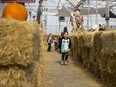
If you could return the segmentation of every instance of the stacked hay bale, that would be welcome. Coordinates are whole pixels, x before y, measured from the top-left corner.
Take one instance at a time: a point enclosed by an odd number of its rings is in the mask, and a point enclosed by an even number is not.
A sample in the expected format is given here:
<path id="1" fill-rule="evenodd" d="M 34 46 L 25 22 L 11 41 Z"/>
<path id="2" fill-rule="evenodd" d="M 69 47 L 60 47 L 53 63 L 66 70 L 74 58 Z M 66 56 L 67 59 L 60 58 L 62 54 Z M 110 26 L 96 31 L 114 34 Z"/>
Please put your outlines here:
<path id="1" fill-rule="evenodd" d="M 74 57 L 76 61 L 81 61 L 79 62 L 83 61 L 80 59 L 81 54 L 80 53 L 79 40 L 77 36 L 75 36 L 74 39 Z"/>
<path id="2" fill-rule="evenodd" d="M 71 54 L 74 59 L 75 57 L 75 49 L 73 48 L 75 48 L 74 44 L 75 46 L 74 41 L 75 43 L 74 38 L 74 36 L 70 36 L 71 42 L 72 43 L 71 48 Z"/>
<path id="3" fill-rule="evenodd" d="M 74 43 L 73 45 L 74 40 L 73 42 L 73 36 L 70 36 L 71 42 L 72 43 L 71 48 L 71 55 L 73 58 L 73 51 L 74 45 L 73 47 Z"/>
<path id="4" fill-rule="evenodd" d="M 42 61 L 41 60 L 43 47 L 42 44 L 43 39 L 42 32 L 39 28 L 39 27 L 36 23 L 30 22 L 22 22 L 11 19 L 1 19 L 0 22 L 0 87 L 38 87 L 39 85 L 40 80 L 41 64 Z"/>
<path id="5" fill-rule="evenodd" d="M 77 59 L 78 61 L 79 57 L 80 59 L 79 54 L 82 53 L 81 56 L 82 61 L 81 62 L 83 65 L 85 67 L 97 77 L 101 79 L 106 83 L 108 87 L 115 87 L 116 85 L 116 30 L 112 30 L 112 31 L 95 32 L 91 33 L 92 32 L 84 32 L 83 34 L 79 34 L 75 36 L 71 37 L 72 39 L 73 37 L 73 47 L 75 48 L 73 48 L 75 52 L 73 52 L 74 59 Z M 79 50 L 81 51 L 78 51 Z"/>
<path id="6" fill-rule="evenodd" d="M 83 66 L 89 68 L 90 68 L 90 63 L 93 57 L 92 55 L 94 55 L 93 50 L 93 46 L 94 38 L 93 40 L 95 33 L 94 32 L 92 33 L 86 32 L 82 34 L 81 35 L 79 38 L 79 44 L 81 45 L 79 45 L 81 48 L 82 56 Z"/>
<path id="7" fill-rule="evenodd" d="M 100 77 L 99 71 L 100 73 L 99 66 L 99 61 L 97 61 L 101 58 L 99 57 L 100 55 L 101 43 L 99 46 L 99 43 L 101 40 L 100 41 L 100 36 L 101 32 L 85 32 L 80 34 L 79 34 L 72 37 L 70 38 L 73 38 L 74 51 L 73 54 L 74 54 L 73 57 L 83 64 L 83 66 L 87 68 L 87 69 L 93 73 L 98 77 Z M 100 47 L 100 48 L 100 49 L 97 48 L 99 47 Z M 96 47 L 97 45 L 98 47 Z"/>
<path id="8" fill-rule="evenodd" d="M 78 39 L 76 44 L 78 44 L 77 47 L 78 45 L 77 51 L 78 49 L 77 54 L 79 62 L 84 63 L 83 57 L 84 59 L 83 53 L 85 52 L 82 52 L 83 48 L 84 40 L 83 33 L 81 34 L 79 34 L 76 36 L 77 38 Z"/>
<path id="9" fill-rule="evenodd" d="M 73 59 L 75 59 L 75 61 L 79 61 L 79 62 L 82 62 L 82 55 L 81 55 L 81 50 L 80 51 L 82 45 L 80 44 L 80 42 L 79 42 L 80 40 L 79 40 L 81 35 L 78 34 L 74 34 L 74 35 L 70 36 L 72 45 L 71 45 L 71 53 L 72 53 L 72 57 L 73 57 Z M 81 42 L 82 42 L 82 41 Z"/>
<path id="10" fill-rule="evenodd" d="M 76 62 L 77 61 L 81 61 L 79 62 L 83 61 L 80 59 L 80 52 L 79 47 L 80 49 L 79 44 L 79 40 L 77 36 L 79 35 L 71 35 L 70 37 L 72 45 L 71 46 L 71 55 L 75 61 Z"/>
<path id="11" fill-rule="evenodd" d="M 101 37 L 102 43 L 102 48 L 100 54 L 100 64 L 101 78 L 104 82 L 107 82 L 105 83 L 109 86 L 107 87 L 115 87 L 116 85 L 116 31 L 109 31 L 102 33 Z"/>
<path id="12" fill-rule="evenodd" d="M 83 63 L 85 67 L 87 67 L 88 70 L 94 74 L 95 74 L 96 77 L 100 78 L 100 73 L 99 62 L 100 56 L 101 46 L 100 48 L 101 44 L 100 41 L 101 43 L 101 36 L 99 36 L 103 33 L 101 32 L 86 32 L 85 34 L 84 32 L 83 38 L 84 38 L 83 42 L 84 40 L 82 51 L 83 55 L 82 53 L 83 57 L 83 61 L 84 59 L 85 63 Z"/>
<path id="13" fill-rule="evenodd" d="M 91 69 L 93 73 L 94 73 L 96 77 L 100 78 L 100 53 L 102 48 L 101 45 L 102 47 L 101 38 L 101 34 L 104 32 L 96 32 L 94 36 L 94 44 L 93 48 L 94 56 L 93 54 L 94 58 L 91 59 L 93 59 L 91 63 L 92 69 Z"/>

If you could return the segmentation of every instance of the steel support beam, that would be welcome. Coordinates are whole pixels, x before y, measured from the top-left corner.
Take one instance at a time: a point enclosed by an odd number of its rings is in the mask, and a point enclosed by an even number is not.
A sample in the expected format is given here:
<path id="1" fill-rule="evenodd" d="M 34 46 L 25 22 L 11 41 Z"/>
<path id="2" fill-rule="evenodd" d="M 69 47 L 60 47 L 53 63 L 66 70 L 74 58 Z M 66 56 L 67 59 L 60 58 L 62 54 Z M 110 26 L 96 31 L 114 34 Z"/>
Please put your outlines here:
<path id="1" fill-rule="evenodd" d="M 109 29 L 109 0 L 106 0 L 106 14 L 105 18 L 106 22 L 106 28 Z"/>

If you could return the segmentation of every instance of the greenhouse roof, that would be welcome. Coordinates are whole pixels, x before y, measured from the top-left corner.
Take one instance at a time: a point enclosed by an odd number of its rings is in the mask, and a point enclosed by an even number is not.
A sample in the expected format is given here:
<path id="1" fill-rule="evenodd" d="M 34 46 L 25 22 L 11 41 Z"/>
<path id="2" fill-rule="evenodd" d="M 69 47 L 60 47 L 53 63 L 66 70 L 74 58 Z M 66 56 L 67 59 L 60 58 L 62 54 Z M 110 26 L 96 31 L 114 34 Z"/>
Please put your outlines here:
<path id="1" fill-rule="evenodd" d="M 75 9 L 79 7 L 80 8 L 87 9 L 89 5 L 89 8 L 96 9 L 97 8 L 98 9 L 102 8 L 106 8 L 106 1 L 108 0 L 44 0 L 43 5 L 44 10 L 49 13 L 57 13 L 60 8 L 61 10 L 62 6 L 63 6 L 67 8 L 69 11 L 70 9 L 70 11 Z M 38 6 L 39 2 L 39 0 L 35 0 L 37 1 L 34 3 L 26 3 L 26 7 L 29 8 L 27 9 L 33 13 L 36 13 L 37 11 Z M 109 9 L 115 14 L 116 14 L 116 1 L 114 0 L 110 0 L 109 2 L 109 6 L 113 6 Z"/>

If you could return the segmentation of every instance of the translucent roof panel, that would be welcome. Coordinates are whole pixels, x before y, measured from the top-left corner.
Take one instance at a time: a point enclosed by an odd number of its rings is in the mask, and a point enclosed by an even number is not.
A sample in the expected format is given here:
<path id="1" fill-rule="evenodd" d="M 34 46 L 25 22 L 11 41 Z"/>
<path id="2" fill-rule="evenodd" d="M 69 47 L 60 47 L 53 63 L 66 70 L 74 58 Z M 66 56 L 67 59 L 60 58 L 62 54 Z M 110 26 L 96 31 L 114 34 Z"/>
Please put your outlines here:
<path id="1" fill-rule="evenodd" d="M 51 33 L 56 34 L 60 34 L 61 30 L 62 32 L 63 27 L 67 26 L 69 30 L 69 32 L 72 28 L 70 24 L 70 18 L 68 17 L 66 17 L 66 21 L 62 23 L 59 23 L 59 17 L 55 15 L 59 12 L 58 11 L 64 6 L 68 10 L 70 10 L 68 11 L 76 9 L 78 6 L 81 11 L 81 13 L 84 12 L 87 14 L 82 14 L 84 19 L 84 27 L 86 30 L 89 26 L 90 29 L 93 25 L 100 23 L 98 24 L 106 24 L 105 18 L 98 12 L 103 12 L 99 9 L 102 9 L 105 14 L 106 2 L 108 0 L 44 0 L 43 5 L 43 9 L 44 9 L 42 17 L 43 17 L 43 22 L 45 29 L 45 30 L 47 34 Z M 26 3 L 26 7 L 29 9 L 27 10 L 32 12 L 32 15 L 30 16 L 36 15 L 37 9 L 39 4 L 39 0 L 35 0 L 37 1 L 34 3 Z M 116 15 L 116 0 L 109 0 L 110 11 Z M 116 19 L 114 18 L 110 18 L 110 22 L 109 23 L 111 27 L 112 28 L 116 27 Z M 96 12 L 96 7 L 99 10 L 97 11 Z M 30 20 L 33 18 L 29 18 Z M 88 9 L 89 7 L 90 11 Z M 95 13 L 97 12 L 98 14 Z"/>
<path id="2" fill-rule="evenodd" d="M 63 5 L 66 7 L 73 7 L 81 0 L 44 0 L 44 3 L 43 4 L 44 8 L 48 8 L 49 10 L 53 9 L 51 10 L 56 10 L 60 9 Z M 33 9 L 34 10 L 35 9 L 36 10 L 38 6 L 39 0 L 36 0 L 36 3 L 26 3 L 26 5 L 28 9 L 29 10 Z"/>
<path id="3" fill-rule="evenodd" d="M 86 0 L 86 1 L 82 3 L 86 6 L 88 6 L 88 3 L 90 7 L 94 7 L 95 8 L 97 4 L 98 9 L 99 8 L 107 6 L 106 5 L 106 0 L 89 0 L 89 3 L 88 0 Z M 109 5 L 111 5 L 116 4 L 116 1 L 114 0 L 109 0 Z"/>
<path id="4" fill-rule="evenodd" d="M 106 8 L 106 0 L 89 0 L 89 3 L 88 0 L 86 0 L 86 1 L 82 3 L 84 4 L 80 6 L 83 7 L 88 8 L 88 6 L 91 8 L 97 9 L 95 8 L 99 9 L 102 8 Z M 116 14 L 116 0 L 109 0 L 109 6 L 111 11 L 115 14 Z"/>
<path id="5" fill-rule="evenodd" d="M 96 8 L 96 4 L 98 8 L 101 8 L 106 6 L 106 0 L 48 0 L 44 0 L 44 4 L 43 2 L 44 7 L 49 9 L 50 10 L 56 10 L 60 9 L 64 4 L 65 7 L 72 8 L 73 8 L 79 5 L 80 7 L 84 6 L 82 7 L 88 7 L 88 3 L 89 3 L 89 7 Z M 36 0 L 36 2 L 34 3 L 27 3 L 26 5 L 29 10 L 33 9 L 37 10 L 38 5 L 39 1 L 40 0 Z M 109 0 L 110 4 L 108 5 L 111 5 L 116 4 L 116 0 Z M 97 1 L 97 3 L 95 2 Z"/>
<path id="6" fill-rule="evenodd" d="M 52 13 L 57 13 L 60 8 L 61 10 L 62 6 L 64 6 L 68 9 L 71 10 L 77 8 L 79 5 L 80 9 L 82 6 L 82 8 L 86 8 L 87 9 L 89 5 L 89 8 L 94 8 L 95 10 L 97 6 L 98 10 L 100 8 L 106 8 L 106 0 L 44 0 L 43 4 L 43 8 L 48 10 L 47 11 L 47 12 Z M 37 1 L 34 3 L 26 3 L 26 8 L 27 6 L 28 11 L 30 11 L 35 14 L 37 11 L 38 6 L 39 4 L 39 0 L 35 0 Z M 109 0 L 109 6 L 111 6 L 113 7 L 109 9 L 112 11 L 115 15 L 116 13 L 116 0 Z M 112 6 L 113 5 L 115 6 Z"/>

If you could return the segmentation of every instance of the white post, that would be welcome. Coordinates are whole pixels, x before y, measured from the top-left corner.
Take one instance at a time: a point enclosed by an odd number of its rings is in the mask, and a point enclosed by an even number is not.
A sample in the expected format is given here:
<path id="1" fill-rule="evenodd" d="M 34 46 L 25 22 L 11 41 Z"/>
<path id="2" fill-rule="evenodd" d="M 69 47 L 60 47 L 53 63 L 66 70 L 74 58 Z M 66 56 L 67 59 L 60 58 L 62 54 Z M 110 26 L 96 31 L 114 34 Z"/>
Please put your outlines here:
<path id="1" fill-rule="evenodd" d="M 97 18 L 98 10 L 98 0 L 96 0 L 96 24 L 98 24 L 98 16 Z"/>
<path id="2" fill-rule="evenodd" d="M 59 36 L 60 34 L 60 27 L 61 29 L 60 24 L 60 20 L 59 23 Z"/>
<path id="3" fill-rule="evenodd" d="M 93 23 L 92 15 L 91 13 L 91 28 L 92 26 L 92 21 Z"/>
<path id="4" fill-rule="evenodd" d="M 109 29 L 109 0 L 107 0 L 106 3 L 106 18 L 105 16 L 106 24 L 106 28 Z"/>
<path id="5" fill-rule="evenodd" d="M 88 10 L 87 21 L 87 27 L 89 30 L 89 20 L 90 22 L 89 17 L 89 10 L 90 12 L 89 4 L 89 0 L 88 1 Z"/>

